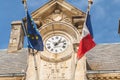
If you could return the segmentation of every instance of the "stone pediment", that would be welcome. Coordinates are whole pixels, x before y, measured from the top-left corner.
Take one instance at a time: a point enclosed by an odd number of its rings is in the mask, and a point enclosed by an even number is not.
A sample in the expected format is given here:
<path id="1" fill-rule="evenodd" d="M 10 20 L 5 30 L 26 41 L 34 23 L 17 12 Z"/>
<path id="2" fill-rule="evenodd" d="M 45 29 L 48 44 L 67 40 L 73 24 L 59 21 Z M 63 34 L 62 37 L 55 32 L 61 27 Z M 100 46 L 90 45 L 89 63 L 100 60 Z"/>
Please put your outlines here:
<path id="1" fill-rule="evenodd" d="M 41 7 L 37 9 L 37 10 L 32 13 L 32 15 L 33 19 L 38 20 L 43 19 L 50 15 L 51 14 L 57 9 L 58 9 L 65 14 L 68 14 L 66 15 L 70 17 L 74 16 L 78 16 L 78 15 L 82 16 L 83 15 L 84 17 L 85 13 L 80 10 L 76 8 L 64 1 L 60 0 L 52 0 L 50 1 Z"/>

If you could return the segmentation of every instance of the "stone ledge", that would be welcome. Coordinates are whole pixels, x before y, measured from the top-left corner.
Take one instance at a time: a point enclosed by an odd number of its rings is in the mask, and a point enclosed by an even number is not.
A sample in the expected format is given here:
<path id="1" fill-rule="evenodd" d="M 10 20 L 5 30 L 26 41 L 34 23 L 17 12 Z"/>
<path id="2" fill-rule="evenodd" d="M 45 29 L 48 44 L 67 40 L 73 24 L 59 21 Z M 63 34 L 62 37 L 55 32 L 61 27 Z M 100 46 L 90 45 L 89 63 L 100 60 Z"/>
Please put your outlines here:
<path id="1" fill-rule="evenodd" d="M 87 75 L 88 80 L 120 80 L 120 71 L 89 71 L 88 70 Z"/>
<path id="2" fill-rule="evenodd" d="M 23 23 L 21 22 L 23 21 L 13 21 L 12 20 L 11 25 L 17 25 L 18 23 L 18 25 Z"/>

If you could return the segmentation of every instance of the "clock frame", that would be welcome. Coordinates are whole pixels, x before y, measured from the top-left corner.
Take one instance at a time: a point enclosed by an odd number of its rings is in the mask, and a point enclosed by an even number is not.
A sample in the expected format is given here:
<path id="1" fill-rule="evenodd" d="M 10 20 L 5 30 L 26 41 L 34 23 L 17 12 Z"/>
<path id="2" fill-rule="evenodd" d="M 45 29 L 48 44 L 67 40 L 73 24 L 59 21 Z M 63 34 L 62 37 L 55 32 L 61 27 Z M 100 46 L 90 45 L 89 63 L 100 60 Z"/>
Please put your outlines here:
<path id="1" fill-rule="evenodd" d="M 40 54 L 41 59 L 46 60 L 44 61 L 55 62 L 60 62 L 70 59 L 72 57 L 72 53 L 74 53 L 73 46 L 74 43 L 78 42 L 79 38 L 80 40 L 78 33 L 79 33 L 77 29 L 76 31 L 76 27 L 75 29 L 74 26 L 71 25 L 63 22 L 51 22 L 53 23 L 49 23 L 47 24 L 42 26 L 40 30 L 40 32 L 42 36 L 44 43 L 45 47 L 44 45 L 44 52 L 41 52 L 41 56 Z M 54 36 L 61 36 L 65 38 L 67 42 L 67 46 L 66 46 L 65 50 L 62 51 L 57 53 L 49 51 L 50 50 L 47 50 L 46 46 L 46 42 L 48 39 L 53 37 Z"/>

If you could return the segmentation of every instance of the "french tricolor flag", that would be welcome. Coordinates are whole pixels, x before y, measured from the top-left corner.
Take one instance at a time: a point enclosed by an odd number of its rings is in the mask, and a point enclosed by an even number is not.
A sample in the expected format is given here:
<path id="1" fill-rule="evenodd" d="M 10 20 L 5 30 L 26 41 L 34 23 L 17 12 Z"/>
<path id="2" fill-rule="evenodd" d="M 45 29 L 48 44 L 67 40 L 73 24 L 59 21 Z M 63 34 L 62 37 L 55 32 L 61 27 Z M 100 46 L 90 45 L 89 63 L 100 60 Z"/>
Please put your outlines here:
<path id="1" fill-rule="evenodd" d="M 93 48 L 96 44 L 93 39 L 93 36 L 91 22 L 89 13 L 88 11 L 86 18 L 86 20 L 85 20 L 82 32 L 81 39 L 79 44 L 79 48 L 77 54 L 77 58 L 78 60 L 83 57 L 86 52 Z"/>

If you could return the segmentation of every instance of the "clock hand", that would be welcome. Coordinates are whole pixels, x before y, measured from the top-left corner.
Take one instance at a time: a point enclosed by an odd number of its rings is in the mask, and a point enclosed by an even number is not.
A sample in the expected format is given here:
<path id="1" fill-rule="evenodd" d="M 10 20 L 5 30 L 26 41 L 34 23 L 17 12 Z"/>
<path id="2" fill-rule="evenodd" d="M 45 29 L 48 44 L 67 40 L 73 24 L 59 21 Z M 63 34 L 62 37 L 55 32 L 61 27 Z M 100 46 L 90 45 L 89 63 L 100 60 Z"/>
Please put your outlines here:
<path id="1" fill-rule="evenodd" d="M 64 40 L 62 41 L 60 42 L 63 43 L 66 41 Z"/>
<path id="2" fill-rule="evenodd" d="M 58 44 L 61 43 L 62 38 L 60 38 L 58 42 Z"/>
<path id="3" fill-rule="evenodd" d="M 55 47 L 59 46 L 60 42 L 61 43 L 67 42 L 65 40 L 61 41 L 61 38 L 58 42 L 54 43 L 54 44 Z"/>
<path id="4" fill-rule="evenodd" d="M 58 43 L 61 43 L 62 38 L 60 38 L 57 42 L 53 43 L 55 47 L 56 46 L 60 44 Z"/>
<path id="5" fill-rule="evenodd" d="M 54 46 L 57 46 L 58 44 L 58 42 L 54 43 Z"/>

